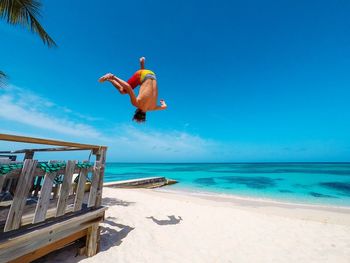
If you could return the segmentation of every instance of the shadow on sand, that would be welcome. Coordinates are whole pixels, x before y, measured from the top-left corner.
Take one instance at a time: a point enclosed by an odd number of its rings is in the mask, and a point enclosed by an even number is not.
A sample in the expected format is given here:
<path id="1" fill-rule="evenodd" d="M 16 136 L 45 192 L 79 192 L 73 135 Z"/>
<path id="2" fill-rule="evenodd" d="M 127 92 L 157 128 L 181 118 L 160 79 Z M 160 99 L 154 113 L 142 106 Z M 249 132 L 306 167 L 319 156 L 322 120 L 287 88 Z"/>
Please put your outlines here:
<path id="1" fill-rule="evenodd" d="M 129 206 L 135 203 L 136 202 L 130 202 L 114 198 L 113 198 L 106 197 L 102 199 L 102 204 L 108 206 Z"/>
<path id="2" fill-rule="evenodd" d="M 116 218 L 112 217 L 109 217 L 104 220 L 104 225 L 100 227 L 101 231 L 100 242 L 100 252 L 108 250 L 112 247 L 121 245 L 123 241 L 131 231 L 135 229 L 135 228 L 115 222 Z M 33 261 L 35 263 L 63 262 L 68 263 L 76 263 L 87 258 L 86 256 L 78 256 L 77 252 L 79 247 L 80 248 L 85 246 L 85 240 L 81 239 L 71 245 L 57 251 L 55 251 L 37 260 Z M 116 230 L 117 227 L 120 230 Z"/>
<path id="3" fill-rule="evenodd" d="M 176 215 L 172 215 L 167 217 L 170 219 L 163 220 L 159 220 L 153 217 L 154 216 L 146 217 L 146 218 L 150 219 L 155 223 L 159 225 L 174 225 L 179 224 L 181 220 L 184 220 L 179 215 L 177 219 L 175 216 Z"/>
<path id="4" fill-rule="evenodd" d="M 135 229 L 136 228 L 130 227 L 130 226 L 117 223 L 112 220 L 108 220 L 111 219 L 115 219 L 110 217 L 109 217 L 103 221 L 105 222 L 103 223 L 113 227 L 117 227 L 121 230 L 118 231 L 108 226 L 101 226 L 101 244 L 100 251 L 105 251 L 114 246 L 119 246 L 131 231 Z"/>

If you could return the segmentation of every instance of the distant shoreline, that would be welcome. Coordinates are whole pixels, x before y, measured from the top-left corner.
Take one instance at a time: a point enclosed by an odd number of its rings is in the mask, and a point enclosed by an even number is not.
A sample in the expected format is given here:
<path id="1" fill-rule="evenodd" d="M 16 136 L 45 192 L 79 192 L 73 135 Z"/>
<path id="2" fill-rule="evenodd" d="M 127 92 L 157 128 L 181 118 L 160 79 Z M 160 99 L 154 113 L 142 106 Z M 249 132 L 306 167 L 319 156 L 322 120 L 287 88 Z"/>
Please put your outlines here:
<path id="1" fill-rule="evenodd" d="M 110 163 L 117 164 L 173 164 L 171 165 L 178 164 L 350 164 L 350 162 L 336 161 L 338 162 L 325 162 L 314 161 L 310 162 L 106 162 L 106 164 L 112 164 Z"/>
<path id="2" fill-rule="evenodd" d="M 211 200 L 215 201 L 217 200 L 235 203 L 239 202 L 242 205 L 246 205 L 247 203 L 259 205 L 263 203 L 273 206 L 283 207 L 287 208 L 292 206 L 293 207 L 311 209 L 340 212 L 344 209 L 344 213 L 350 213 L 350 206 L 343 206 L 335 204 L 306 203 L 285 199 L 285 200 L 276 198 L 276 199 L 264 197 L 260 197 L 245 195 L 234 194 L 223 192 L 222 193 L 211 191 L 206 191 L 200 190 L 196 188 L 182 187 L 178 187 L 174 189 L 170 186 L 164 185 L 158 188 L 154 188 L 155 191 L 171 193 L 176 194 L 193 196 Z M 119 181 L 112 181 L 104 184 L 105 188 L 106 187 L 112 186 L 117 183 L 131 181 L 137 181 L 137 179 L 133 180 Z M 139 180 L 151 179 L 149 178 L 140 178 Z M 142 186 L 137 188 L 143 188 Z"/>
<path id="3" fill-rule="evenodd" d="M 254 205 L 259 206 L 266 205 L 275 207 L 292 208 L 301 208 L 318 210 L 348 213 L 350 214 L 350 206 L 342 206 L 326 204 L 301 203 L 290 201 L 277 199 L 263 198 L 265 197 L 259 198 L 252 196 L 246 196 L 224 193 L 220 193 L 201 191 L 192 191 L 188 188 L 176 189 L 169 189 L 167 185 L 165 187 L 154 189 L 154 191 L 165 192 L 175 194 L 186 195 L 198 197 L 204 199 L 208 199 L 214 201 L 220 201 L 234 203 L 232 204 L 238 203 L 243 206 L 248 205 Z"/>

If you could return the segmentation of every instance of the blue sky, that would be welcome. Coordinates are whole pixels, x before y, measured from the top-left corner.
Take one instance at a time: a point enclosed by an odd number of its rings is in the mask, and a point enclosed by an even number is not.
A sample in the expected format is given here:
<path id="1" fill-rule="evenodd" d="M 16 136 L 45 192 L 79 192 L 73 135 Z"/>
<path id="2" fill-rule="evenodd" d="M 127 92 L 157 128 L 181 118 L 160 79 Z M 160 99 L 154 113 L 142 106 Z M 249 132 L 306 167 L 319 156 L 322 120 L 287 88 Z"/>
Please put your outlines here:
<path id="1" fill-rule="evenodd" d="M 0 90 L 0 132 L 109 145 L 109 161 L 166 162 L 205 161 L 348 161 L 350 156 L 350 18 L 350 1 L 175 1 L 69 1 L 60 1 L 43 1 L 42 24 L 58 44 L 58 48 L 50 49 L 43 45 L 39 38 L 20 27 L 13 27 L 0 20 L 0 68 L 10 76 L 8 88 Z M 139 56 L 147 57 L 146 66 L 157 73 L 160 98 L 164 98 L 168 105 L 168 110 L 148 113 L 146 125 L 139 125 L 131 122 L 134 110 L 126 96 L 122 96 L 108 84 L 100 84 L 96 81 L 103 73 L 112 72 L 125 80 L 137 69 Z M 1 148 L 13 146 L 3 143 Z"/>

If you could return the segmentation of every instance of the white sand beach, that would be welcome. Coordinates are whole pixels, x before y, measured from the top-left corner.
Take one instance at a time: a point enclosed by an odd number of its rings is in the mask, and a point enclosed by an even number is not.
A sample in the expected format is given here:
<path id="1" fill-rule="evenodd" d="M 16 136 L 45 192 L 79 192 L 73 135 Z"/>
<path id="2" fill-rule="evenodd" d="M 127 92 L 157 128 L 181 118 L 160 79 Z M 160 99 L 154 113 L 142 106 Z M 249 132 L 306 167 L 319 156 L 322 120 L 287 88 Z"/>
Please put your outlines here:
<path id="1" fill-rule="evenodd" d="M 115 189 L 105 187 L 103 192 L 104 204 L 109 206 L 102 228 L 101 241 L 101 250 L 96 256 L 89 258 L 82 256 L 76 256 L 76 246 L 72 246 L 46 256 L 37 262 L 97 262 L 101 263 L 118 262 L 163 262 L 299 262 L 323 262 L 350 263 L 350 209 L 316 207 L 273 202 L 214 196 L 200 196 L 156 190 L 136 189 Z"/>

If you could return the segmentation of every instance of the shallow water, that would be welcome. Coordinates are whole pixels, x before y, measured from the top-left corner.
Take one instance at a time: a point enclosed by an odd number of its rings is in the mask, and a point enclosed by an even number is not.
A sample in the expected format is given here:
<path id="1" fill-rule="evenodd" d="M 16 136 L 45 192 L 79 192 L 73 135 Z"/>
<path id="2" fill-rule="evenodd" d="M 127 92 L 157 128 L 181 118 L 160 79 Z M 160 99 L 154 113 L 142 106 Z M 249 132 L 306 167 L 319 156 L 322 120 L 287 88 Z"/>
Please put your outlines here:
<path id="1" fill-rule="evenodd" d="M 205 163 L 185 164 L 141 164 L 119 163 L 107 163 L 105 178 L 105 182 L 131 179 L 155 176 L 162 176 L 180 181 L 179 183 L 168 187 L 175 190 L 187 190 L 199 192 L 207 192 L 225 194 L 230 194 L 248 197 L 272 199 L 279 201 L 284 201 L 301 203 L 343 206 L 350 206 L 350 163 L 237 163 L 233 164 L 227 163 L 221 164 Z"/>

